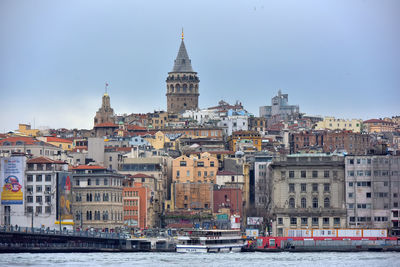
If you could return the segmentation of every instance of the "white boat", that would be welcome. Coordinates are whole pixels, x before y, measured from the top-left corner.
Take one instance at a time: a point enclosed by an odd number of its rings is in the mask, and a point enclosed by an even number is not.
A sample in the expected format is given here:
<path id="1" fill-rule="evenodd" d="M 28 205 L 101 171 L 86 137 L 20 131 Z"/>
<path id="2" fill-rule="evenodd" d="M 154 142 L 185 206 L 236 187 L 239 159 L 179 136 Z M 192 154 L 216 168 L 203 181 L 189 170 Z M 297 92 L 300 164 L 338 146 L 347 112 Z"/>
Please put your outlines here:
<path id="1" fill-rule="evenodd" d="M 181 253 L 192 252 L 198 252 L 202 253 L 213 252 L 217 253 L 220 252 L 240 252 L 244 245 L 244 241 L 241 236 L 241 232 L 238 230 L 189 230 L 184 233 L 184 235 L 178 236 L 178 243 L 176 246 L 176 251 Z"/>

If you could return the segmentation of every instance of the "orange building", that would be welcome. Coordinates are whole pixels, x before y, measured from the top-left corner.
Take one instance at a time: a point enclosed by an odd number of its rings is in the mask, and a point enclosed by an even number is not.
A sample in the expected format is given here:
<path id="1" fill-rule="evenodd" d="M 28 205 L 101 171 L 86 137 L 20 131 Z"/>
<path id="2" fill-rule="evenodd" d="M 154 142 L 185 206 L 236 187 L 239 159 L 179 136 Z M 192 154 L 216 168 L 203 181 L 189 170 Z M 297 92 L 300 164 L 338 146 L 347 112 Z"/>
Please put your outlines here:
<path id="1" fill-rule="evenodd" d="M 73 142 L 72 140 L 64 139 L 56 137 L 50 136 L 46 136 L 48 137 L 40 137 L 36 138 L 38 139 L 51 144 L 64 150 L 70 151 L 73 150 Z"/>
<path id="2" fill-rule="evenodd" d="M 390 132 L 394 132 L 395 128 L 395 123 L 388 121 L 377 119 L 371 119 L 369 120 L 363 122 L 363 123 L 367 132 L 371 133 Z"/>
<path id="3" fill-rule="evenodd" d="M 191 157 L 183 156 L 177 158 L 173 160 L 172 164 L 173 178 L 173 182 L 182 183 L 215 183 L 217 171 L 218 171 L 218 159 L 210 155 L 210 153 L 206 152 L 201 154 L 199 158 L 195 157 Z"/>
<path id="4" fill-rule="evenodd" d="M 247 141 L 251 142 L 254 147 L 255 147 L 257 151 L 261 151 L 262 147 L 262 139 L 260 133 L 256 131 L 237 131 L 232 133 L 232 135 L 228 137 L 229 149 L 232 151 L 236 151 L 237 146 L 237 142 Z"/>
<path id="5" fill-rule="evenodd" d="M 176 134 L 179 133 L 183 135 L 183 137 L 200 138 L 207 138 L 222 139 L 223 137 L 223 130 L 220 128 L 215 127 L 211 128 L 205 127 L 190 127 L 185 128 L 177 128 L 159 129 L 164 133 Z"/>
<path id="6" fill-rule="evenodd" d="M 137 228 L 144 229 L 149 227 L 148 208 L 148 203 L 150 200 L 150 190 L 141 183 L 135 182 L 130 179 L 124 180 L 123 197 L 124 223 L 124 225 L 133 228 Z"/>

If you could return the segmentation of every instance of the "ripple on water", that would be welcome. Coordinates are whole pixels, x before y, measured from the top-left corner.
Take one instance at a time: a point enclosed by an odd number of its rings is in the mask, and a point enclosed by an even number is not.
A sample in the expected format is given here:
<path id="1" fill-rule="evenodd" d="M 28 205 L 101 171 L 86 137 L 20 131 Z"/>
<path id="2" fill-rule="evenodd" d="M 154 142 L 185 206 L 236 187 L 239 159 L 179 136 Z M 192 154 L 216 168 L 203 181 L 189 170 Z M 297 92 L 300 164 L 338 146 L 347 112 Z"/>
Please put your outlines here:
<path id="1" fill-rule="evenodd" d="M 341 266 L 350 267 L 355 266 L 359 267 L 376 266 L 400 266 L 400 253 L 392 252 L 383 253 L 379 252 L 339 253 L 266 253 L 256 252 L 254 253 L 198 254 L 158 253 L 77 253 L 35 254 L 26 253 L 16 254 L 2 254 L 0 258 L 0 266 L 73 266 L 79 266 L 83 267 L 90 266 L 144 266 L 148 267 L 153 266 L 188 266 L 192 267 L 201 266 L 263 266 L 267 265 L 280 266 Z"/>

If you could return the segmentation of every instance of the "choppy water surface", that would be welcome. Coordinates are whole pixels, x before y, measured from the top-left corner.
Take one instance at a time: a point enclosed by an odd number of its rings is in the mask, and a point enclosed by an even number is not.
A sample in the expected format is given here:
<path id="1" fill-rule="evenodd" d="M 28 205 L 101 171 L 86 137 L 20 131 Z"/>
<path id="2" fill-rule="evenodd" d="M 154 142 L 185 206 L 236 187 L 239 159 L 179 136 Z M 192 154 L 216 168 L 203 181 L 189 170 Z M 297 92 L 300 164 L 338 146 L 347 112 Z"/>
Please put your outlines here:
<path id="1" fill-rule="evenodd" d="M 198 254 L 158 253 L 101 253 L 35 254 L 26 253 L 18 254 L 0 254 L 0 266 L 89 266 L 195 266 L 265 266 L 269 265 L 274 266 L 343 266 L 347 267 L 352 266 L 362 267 L 377 266 L 400 266 L 400 253 L 392 252 L 385 252 L 335 253 L 263 253 L 257 252 L 255 253 Z"/>

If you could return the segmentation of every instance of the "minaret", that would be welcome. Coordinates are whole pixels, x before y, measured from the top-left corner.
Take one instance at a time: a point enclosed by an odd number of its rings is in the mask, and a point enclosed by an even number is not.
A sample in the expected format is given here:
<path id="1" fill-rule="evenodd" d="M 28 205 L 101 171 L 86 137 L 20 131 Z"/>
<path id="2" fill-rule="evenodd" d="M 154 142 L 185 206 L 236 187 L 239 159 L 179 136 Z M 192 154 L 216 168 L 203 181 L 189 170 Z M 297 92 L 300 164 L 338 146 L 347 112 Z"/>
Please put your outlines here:
<path id="1" fill-rule="evenodd" d="M 167 111 L 171 113 L 179 113 L 188 110 L 198 109 L 198 104 L 199 90 L 198 92 L 199 79 L 197 76 L 197 72 L 194 72 L 191 65 L 191 61 L 186 50 L 184 42 L 184 34 L 182 30 L 181 44 L 176 58 L 174 62 L 173 70 L 169 72 L 166 80 L 167 86 Z"/>
<path id="2" fill-rule="evenodd" d="M 97 124 L 106 123 L 114 123 L 114 112 L 110 104 L 110 97 L 107 92 L 108 88 L 108 83 L 106 83 L 105 86 L 105 92 L 102 98 L 102 105 L 100 109 L 96 112 L 96 115 L 94 119 L 94 125 L 96 126 Z"/>

